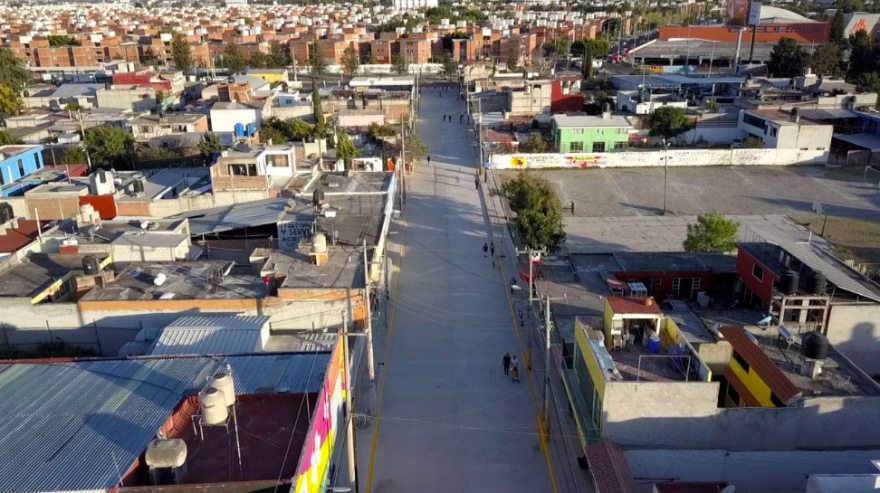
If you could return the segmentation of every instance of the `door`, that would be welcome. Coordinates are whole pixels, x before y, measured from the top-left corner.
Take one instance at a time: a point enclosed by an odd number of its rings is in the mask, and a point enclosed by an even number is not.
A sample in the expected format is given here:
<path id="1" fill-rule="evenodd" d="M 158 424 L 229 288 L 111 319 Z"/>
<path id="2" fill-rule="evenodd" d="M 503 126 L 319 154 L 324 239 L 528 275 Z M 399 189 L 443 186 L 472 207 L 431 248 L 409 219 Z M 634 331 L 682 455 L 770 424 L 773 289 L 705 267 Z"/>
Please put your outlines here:
<path id="1" fill-rule="evenodd" d="M 679 298 L 684 299 L 691 300 L 693 297 L 694 280 L 691 278 L 681 278 L 679 286 Z"/>

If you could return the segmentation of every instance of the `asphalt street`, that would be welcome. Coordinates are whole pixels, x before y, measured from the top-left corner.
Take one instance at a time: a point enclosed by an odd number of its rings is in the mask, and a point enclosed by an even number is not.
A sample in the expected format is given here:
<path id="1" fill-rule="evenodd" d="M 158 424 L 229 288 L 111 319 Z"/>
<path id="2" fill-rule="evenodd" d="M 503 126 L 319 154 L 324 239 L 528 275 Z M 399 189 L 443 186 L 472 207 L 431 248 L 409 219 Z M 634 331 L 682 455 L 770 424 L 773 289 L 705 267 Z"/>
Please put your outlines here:
<path id="1" fill-rule="evenodd" d="M 530 384 L 513 382 L 501 371 L 504 353 L 521 354 L 507 293 L 508 286 L 481 247 L 488 241 L 482 206 L 474 182 L 476 168 L 466 126 L 458 121 L 464 106 L 457 100 L 455 91 L 424 90 L 418 133 L 429 149 L 432 164 L 420 163 L 409 183 L 406 207 L 392 234 L 392 241 L 403 248 L 402 254 L 391 256 L 400 269 L 391 285 L 392 304 L 388 309 L 390 329 L 376 329 L 376 404 L 370 424 L 358 430 L 358 466 L 361 491 L 382 493 L 399 492 L 550 492 L 554 489 L 538 433 L 535 400 Z M 452 115 L 452 122 L 443 122 L 442 114 Z"/>

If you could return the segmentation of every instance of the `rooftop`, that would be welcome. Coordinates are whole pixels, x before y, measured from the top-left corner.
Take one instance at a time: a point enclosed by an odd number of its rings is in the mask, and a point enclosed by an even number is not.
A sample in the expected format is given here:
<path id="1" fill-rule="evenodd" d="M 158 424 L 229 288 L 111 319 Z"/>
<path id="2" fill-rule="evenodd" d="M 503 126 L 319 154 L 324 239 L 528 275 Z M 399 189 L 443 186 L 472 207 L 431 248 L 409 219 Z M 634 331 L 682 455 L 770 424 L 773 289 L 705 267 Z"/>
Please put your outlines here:
<path id="1" fill-rule="evenodd" d="M 714 253 L 664 252 L 618 252 L 613 255 L 620 265 L 620 271 L 625 272 L 696 272 L 707 271 L 721 273 L 736 273 L 736 256 Z"/>
<path id="2" fill-rule="evenodd" d="M 604 439 L 598 442 L 588 445 L 585 450 L 590 472 L 596 486 L 596 491 L 603 493 L 633 493 L 637 491 L 634 479 L 623 451 L 610 440 Z"/>
<path id="3" fill-rule="evenodd" d="M 43 293 L 53 285 L 73 272 L 82 272 L 82 262 L 85 254 L 53 254 L 31 253 L 17 264 L 9 263 L 10 267 L 0 272 L 0 297 L 19 297 L 32 298 Z M 106 259 L 106 255 L 93 254 L 101 260 Z"/>
<path id="4" fill-rule="evenodd" d="M 278 440 L 284 441 L 269 449 L 276 451 L 283 449 L 289 435 L 277 433 L 281 427 L 289 429 L 298 416 L 290 410 L 301 408 L 297 395 L 316 393 L 322 388 L 330 353 L 309 353 L 229 357 L 221 361 L 214 358 L 152 358 L 0 364 L 0 416 L 6 417 L 0 425 L 0 490 L 26 492 L 108 490 L 118 485 L 120 473 L 136 463 L 149 444 L 184 399 L 194 396 L 226 362 L 231 366 L 236 393 L 240 395 L 291 393 L 289 400 L 279 396 L 279 407 L 255 408 L 252 404 L 256 399 L 242 398 L 239 410 L 240 427 L 253 433 L 241 433 L 244 458 L 258 456 L 260 460 L 246 460 L 254 465 L 245 469 L 245 478 L 277 479 L 282 454 L 258 449 Z M 229 452 L 226 431 L 205 434 L 211 445 L 190 443 L 188 481 L 222 481 L 228 473 Z M 273 478 L 263 478 L 266 469 L 272 469 Z M 192 426 L 181 426 L 184 433 L 192 433 Z M 296 459 L 287 461 L 294 468 Z M 222 445 L 215 436 L 222 436 Z"/>
<path id="5" fill-rule="evenodd" d="M 552 119 L 558 128 L 585 128 L 608 127 L 629 127 L 633 125 L 627 116 L 612 114 L 607 118 L 600 116 L 595 116 L 581 115 L 577 116 L 567 115 L 554 115 Z"/>
<path id="6" fill-rule="evenodd" d="M 5 160 L 23 153 L 41 150 L 43 147 L 39 145 L 25 145 L 18 144 L 14 145 L 10 145 L 0 146 L 0 160 Z"/>
<path id="7" fill-rule="evenodd" d="M 257 353 L 262 352 L 262 330 L 267 326 L 269 317 L 259 316 L 201 315 L 180 317 L 162 330 L 149 354 L 154 355 L 227 355 Z"/>
<path id="8" fill-rule="evenodd" d="M 662 315 L 661 311 L 657 303 L 653 297 L 625 297 L 611 296 L 606 299 L 608 303 L 615 314 L 634 314 L 657 315 Z"/>
<path id="9" fill-rule="evenodd" d="M 18 220 L 15 228 L 11 224 L 7 225 L 7 229 L 0 234 L 0 254 L 15 252 L 33 241 L 37 238 L 39 229 L 37 220 Z M 46 222 L 44 221 L 44 228 Z"/>
<path id="10" fill-rule="evenodd" d="M 186 113 L 165 113 L 161 115 L 155 115 L 153 114 L 140 116 L 131 120 L 131 125 L 165 124 L 193 124 L 203 119 L 207 119 L 207 116 L 202 114 Z"/>
<path id="11" fill-rule="evenodd" d="M 359 251 L 328 246 L 328 262 L 319 266 L 311 261 L 307 253 L 308 246 L 303 245 L 299 251 L 289 253 L 261 248 L 255 249 L 250 258 L 252 263 L 263 262 L 260 277 L 270 277 L 282 279 L 281 288 L 305 289 L 328 288 L 343 288 L 362 289 L 365 285 L 363 265 L 363 255 Z"/>
<path id="12" fill-rule="evenodd" d="M 311 194 L 316 190 L 322 190 L 326 194 L 381 193 L 387 191 L 392 179 L 392 173 L 388 172 L 355 172 L 351 176 L 347 176 L 343 173 L 334 173 L 322 172 L 320 177 L 311 181 L 307 186 L 299 195 L 307 194 L 309 199 L 311 199 Z"/>
<path id="13" fill-rule="evenodd" d="M 191 234 L 195 236 L 217 233 L 243 228 L 277 223 L 285 212 L 286 208 L 294 202 L 284 198 L 271 199 L 239 203 L 233 205 L 193 211 L 174 216 L 176 218 L 189 218 Z"/>
<path id="14" fill-rule="evenodd" d="M 228 275 L 234 264 L 230 262 L 193 261 L 172 263 L 146 262 L 131 264 L 118 273 L 115 280 L 104 287 L 95 287 L 80 300 L 85 301 L 126 301 L 167 299 L 182 300 L 220 300 L 261 299 L 267 297 L 267 289 L 262 279 L 255 276 Z M 161 274 L 165 276 L 164 282 L 159 286 L 155 284 L 157 276 Z"/>
<path id="15" fill-rule="evenodd" d="M 640 341 L 626 345 L 625 349 L 610 351 L 605 347 L 604 335 L 601 331 L 585 328 L 586 338 L 595 357 L 606 381 L 638 381 L 657 382 L 686 381 L 690 378 L 682 371 L 672 365 L 677 360 L 665 354 L 651 354 Z"/>

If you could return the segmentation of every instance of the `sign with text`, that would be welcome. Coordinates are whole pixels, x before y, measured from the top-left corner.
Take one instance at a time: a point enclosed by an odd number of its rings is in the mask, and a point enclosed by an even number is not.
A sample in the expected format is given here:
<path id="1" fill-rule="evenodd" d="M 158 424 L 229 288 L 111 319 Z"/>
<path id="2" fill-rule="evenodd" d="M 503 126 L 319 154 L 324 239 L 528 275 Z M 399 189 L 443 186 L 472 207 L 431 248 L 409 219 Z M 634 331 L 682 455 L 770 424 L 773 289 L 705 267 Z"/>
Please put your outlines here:
<path id="1" fill-rule="evenodd" d="M 294 252 L 298 247 L 300 241 L 304 238 L 310 238 L 312 235 L 313 221 L 286 221 L 277 223 L 279 243 L 279 250 L 287 252 Z"/>
<path id="2" fill-rule="evenodd" d="M 750 0 L 727 0 L 725 12 L 725 25 L 728 27 L 737 28 L 741 28 L 745 27 L 749 17 Z"/>
<path id="3" fill-rule="evenodd" d="M 748 21 L 749 26 L 756 26 L 760 24 L 761 12 L 762 5 L 761 2 L 756 2 L 752 1 L 750 7 Z"/>

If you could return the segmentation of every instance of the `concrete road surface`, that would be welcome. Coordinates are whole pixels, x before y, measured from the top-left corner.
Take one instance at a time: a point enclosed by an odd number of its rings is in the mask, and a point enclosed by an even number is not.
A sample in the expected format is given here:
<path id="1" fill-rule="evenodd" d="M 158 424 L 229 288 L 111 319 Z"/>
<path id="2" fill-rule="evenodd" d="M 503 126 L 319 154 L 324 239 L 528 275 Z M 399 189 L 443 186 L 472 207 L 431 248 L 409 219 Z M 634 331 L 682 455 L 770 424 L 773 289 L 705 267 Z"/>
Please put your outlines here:
<path id="1" fill-rule="evenodd" d="M 376 329 L 377 393 L 376 416 L 371 425 L 358 431 L 358 463 L 360 490 L 371 493 L 418 492 L 553 492 L 547 460 L 539 443 L 534 395 L 526 382 L 515 384 L 501 371 L 503 354 L 521 354 L 506 293 L 507 285 L 482 249 L 488 237 L 481 204 L 474 185 L 475 163 L 466 124 L 459 124 L 459 115 L 466 108 L 457 100 L 455 91 L 424 90 L 418 133 L 430 149 L 432 164 L 420 163 L 410 181 L 404 226 L 397 226 L 391 241 L 403 244 L 400 274 L 392 281 L 390 327 L 384 335 L 381 326 Z M 452 123 L 443 122 L 441 114 L 452 114 Z"/>

